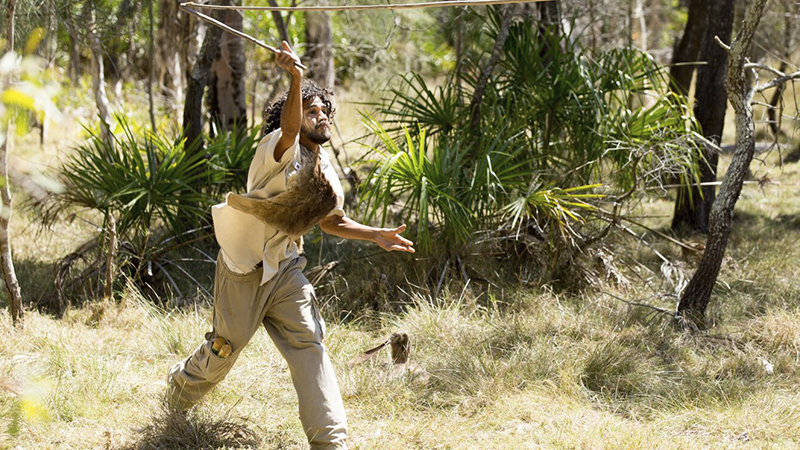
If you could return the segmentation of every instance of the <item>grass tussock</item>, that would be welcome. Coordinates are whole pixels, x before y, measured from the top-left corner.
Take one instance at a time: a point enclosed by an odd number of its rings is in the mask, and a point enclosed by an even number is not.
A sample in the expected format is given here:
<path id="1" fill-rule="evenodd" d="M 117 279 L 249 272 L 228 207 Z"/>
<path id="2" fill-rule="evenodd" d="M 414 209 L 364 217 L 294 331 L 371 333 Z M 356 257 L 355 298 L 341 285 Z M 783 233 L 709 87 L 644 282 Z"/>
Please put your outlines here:
<path id="1" fill-rule="evenodd" d="M 251 449 L 257 448 L 260 443 L 257 433 L 240 420 L 230 419 L 225 417 L 219 418 L 198 412 L 192 411 L 188 414 L 172 412 L 164 408 L 159 414 L 154 417 L 151 423 L 135 431 L 136 439 L 132 442 L 118 448 L 122 450 L 173 450 L 192 449 L 247 448 Z M 274 447 L 287 449 L 290 447 Z"/>

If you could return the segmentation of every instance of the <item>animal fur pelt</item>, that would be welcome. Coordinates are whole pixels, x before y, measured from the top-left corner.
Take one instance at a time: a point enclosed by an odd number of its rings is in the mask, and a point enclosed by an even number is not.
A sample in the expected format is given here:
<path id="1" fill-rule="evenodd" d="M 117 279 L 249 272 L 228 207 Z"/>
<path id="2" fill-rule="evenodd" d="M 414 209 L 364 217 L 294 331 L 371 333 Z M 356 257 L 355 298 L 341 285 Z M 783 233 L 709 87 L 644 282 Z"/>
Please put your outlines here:
<path id="1" fill-rule="evenodd" d="M 322 171 L 320 154 L 300 146 L 301 158 L 301 167 L 287 182 L 287 190 L 268 199 L 255 198 L 229 193 L 227 197 L 227 204 L 235 209 L 254 216 L 269 225 L 297 240 L 312 227 L 331 212 L 336 207 L 337 195 Z"/>

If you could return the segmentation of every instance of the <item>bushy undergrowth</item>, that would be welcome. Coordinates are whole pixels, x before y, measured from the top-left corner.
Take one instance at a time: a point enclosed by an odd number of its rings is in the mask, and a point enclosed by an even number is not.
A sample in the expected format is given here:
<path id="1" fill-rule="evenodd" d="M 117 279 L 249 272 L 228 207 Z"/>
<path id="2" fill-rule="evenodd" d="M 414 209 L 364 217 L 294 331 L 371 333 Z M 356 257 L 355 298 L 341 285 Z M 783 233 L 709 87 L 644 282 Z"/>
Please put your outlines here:
<path id="1" fill-rule="evenodd" d="M 409 222 L 419 246 L 425 256 L 460 257 L 476 252 L 528 254 L 528 262 L 540 265 L 541 282 L 567 278 L 589 266 L 578 263 L 592 246 L 603 243 L 612 227 L 606 226 L 652 191 L 659 191 L 665 180 L 692 181 L 697 175 L 696 125 L 685 98 L 670 93 L 667 72 L 646 53 L 627 48 L 589 55 L 575 39 L 538 28 L 528 19 L 513 23 L 496 67 L 486 84 L 482 102 L 476 103 L 475 92 L 482 88 L 479 81 L 486 64 L 485 59 L 465 60 L 461 68 L 436 86 L 416 73 L 401 77 L 401 85 L 374 106 L 383 115 L 378 119 L 364 113 L 364 123 L 377 141 L 365 163 L 372 169 L 359 190 L 360 208 L 367 220 Z M 486 16 L 483 30 L 489 41 L 496 40 L 500 19 L 496 12 Z"/>
<path id="2" fill-rule="evenodd" d="M 245 189 L 246 175 L 258 141 L 259 129 L 235 128 L 209 139 L 202 152 L 179 135 L 173 138 L 131 126 L 122 116 L 117 116 L 119 135 L 112 135 L 112 142 L 106 142 L 98 135 L 91 133 L 87 141 L 73 149 L 62 166 L 59 175 L 64 188 L 46 205 L 45 223 L 52 223 L 70 214 L 82 216 L 83 220 L 93 220 L 99 212 L 98 234 L 62 259 L 56 270 L 56 292 L 47 303 L 56 309 L 63 309 L 67 303 L 77 298 L 95 296 L 102 288 L 101 283 L 111 250 L 114 267 L 148 292 L 166 292 L 165 286 L 180 297 L 186 286 L 185 280 L 192 280 L 195 292 L 205 289 L 187 267 L 200 262 L 214 262 L 214 258 L 201 250 L 203 241 L 211 237 L 209 206 L 220 201 L 227 191 L 241 192 Z M 115 276 L 117 289 L 124 278 Z M 115 249 L 110 248 L 112 239 L 116 241 Z"/>

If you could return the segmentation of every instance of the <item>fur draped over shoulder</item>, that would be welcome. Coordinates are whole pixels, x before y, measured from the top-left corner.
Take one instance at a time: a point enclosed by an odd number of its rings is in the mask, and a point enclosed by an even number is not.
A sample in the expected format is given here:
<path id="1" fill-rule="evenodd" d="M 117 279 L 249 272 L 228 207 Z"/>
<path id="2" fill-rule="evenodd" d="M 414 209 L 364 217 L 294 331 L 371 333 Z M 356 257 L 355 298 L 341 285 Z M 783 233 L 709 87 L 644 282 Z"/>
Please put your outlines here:
<path id="1" fill-rule="evenodd" d="M 227 197 L 227 204 L 235 209 L 253 216 L 284 233 L 296 241 L 311 228 L 330 213 L 336 207 L 337 195 L 322 171 L 320 151 L 312 151 L 300 145 L 301 167 L 287 182 L 287 190 L 267 199 L 255 198 L 229 193 Z"/>

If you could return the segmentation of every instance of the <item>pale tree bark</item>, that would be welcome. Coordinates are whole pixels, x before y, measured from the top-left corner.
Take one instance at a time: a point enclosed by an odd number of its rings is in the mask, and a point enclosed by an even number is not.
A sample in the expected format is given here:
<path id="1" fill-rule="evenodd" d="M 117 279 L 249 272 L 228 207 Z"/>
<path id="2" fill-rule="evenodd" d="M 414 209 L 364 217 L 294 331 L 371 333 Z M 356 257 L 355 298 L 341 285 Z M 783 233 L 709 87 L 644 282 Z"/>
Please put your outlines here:
<path id="1" fill-rule="evenodd" d="M 643 0 L 636 0 L 636 9 L 635 13 L 639 20 L 640 36 L 640 44 L 641 50 L 646 52 L 648 49 L 648 34 L 645 17 L 645 13 L 644 9 Z"/>
<path id="2" fill-rule="evenodd" d="M 179 104 L 183 101 L 184 89 L 184 74 L 185 70 L 182 66 L 180 54 L 181 42 L 181 30 L 182 24 L 180 20 L 177 0 L 161 0 L 159 7 L 159 21 L 156 36 L 157 49 L 156 58 L 158 62 L 156 66 L 158 84 L 162 93 L 169 97 L 172 104 Z"/>
<path id="3" fill-rule="evenodd" d="M 84 5 L 84 17 L 86 21 L 86 36 L 92 55 L 92 63 L 93 93 L 98 111 L 98 115 L 101 121 L 101 135 L 103 140 L 109 146 L 113 145 L 113 141 L 112 132 L 110 127 L 111 121 L 111 109 L 106 92 L 106 85 L 104 72 L 103 49 L 102 44 L 96 32 L 95 11 L 95 5 L 93 0 L 88 0 Z"/>
<path id="4" fill-rule="evenodd" d="M 788 62 L 794 49 L 792 43 L 794 35 L 796 18 L 794 18 L 792 13 L 794 8 L 800 8 L 800 2 L 796 3 L 794 7 L 792 6 L 793 0 L 783 0 L 784 18 L 784 37 L 782 57 L 778 70 L 782 72 L 786 71 L 788 67 Z M 767 108 L 768 120 L 769 126 L 775 141 L 778 142 L 782 119 L 782 111 L 781 100 L 785 89 L 785 83 L 774 90 L 769 102 L 771 107 Z"/>
<path id="5" fill-rule="evenodd" d="M 208 86 L 208 104 L 212 123 L 224 130 L 230 130 L 234 122 L 244 126 L 247 120 L 245 75 L 246 61 L 243 40 L 228 33 L 224 33 L 220 36 L 218 49 L 212 63 Z M 243 31 L 243 17 L 240 11 L 229 10 L 224 13 L 224 23 L 237 31 Z M 238 3 L 231 1 L 231 5 Z"/>
<path id="6" fill-rule="evenodd" d="M 12 200 L 9 183 L 9 178 L 7 162 L 13 127 L 10 120 L 6 124 L 6 136 L 0 148 L 0 172 L 2 187 L 0 194 L 2 201 L 2 210 L 0 210 L 0 263 L 2 267 L 3 277 L 8 299 L 10 314 L 15 325 L 19 323 L 23 316 L 21 293 L 13 262 L 9 227 L 12 213 Z M 16 0 L 8 0 L 6 7 L 6 31 L 7 51 L 14 51 L 14 36 Z M 5 83 L 11 82 L 11 76 L 9 76 Z"/>
<path id="7" fill-rule="evenodd" d="M 104 279 L 104 289 L 103 294 L 104 300 L 110 300 L 113 296 L 113 285 L 116 269 L 115 265 L 117 252 L 117 242 L 116 225 L 114 217 L 112 213 L 109 210 L 106 215 L 107 252 L 106 265 L 106 269 Z"/>
<path id="8" fill-rule="evenodd" d="M 716 0 L 710 2 L 708 7 L 706 31 L 700 53 L 700 60 L 707 62 L 697 69 L 697 76 L 694 113 L 705 138 L 716 145 L 720 144 L 724 128 L 727 99 L 725 85 L 728 57 L 727 52 L 715 42 L 715 36 L 728 43 L 732 34 L 734 7 L 734 0 Z M 706 233 L 709 226 L 709 215 L 715 200 L 715 185 L 701 187 L 693 186 L 682 187 L 678 191 L 671 228 L 675 230 L 688 229 Z M 715 149 L 706 147 L 703 153 L 705 161 L 700 161 L 700 179 L 702 183 L 715 182 L 717 177 L 718 153 Z"/>
<path id="9" fill-rule="evenodd" d="M 305 31 L 307 48 L 304 57 L 305 62 L 309 68 L 307 76 L 319 85 L 323 87 L 333 87 L 335 82 L 335 76 L 333 52 L 333 47 L 332 26 L 331 19 L 327 12 L 321 11 L 307 11 L 305 17 Z M 322 4 L 327 4 L 327 0 L 323 0 Z"/>
<path id="10" fill-rule="evenodd" d="M 677 310 L 677 317 L 691 327 L 705 327 L 705 312 L 710 300 L 713 289 L 719 274 L 731 231 L 734 208 L 739 196 L 755 150 L 755 129 L 751 102 L 753 97 L 754 90 L 748 83 L 745 71 L 746 55 L 768 0 L 751 0 L 747 7 L 744 20 L 728 53 L 728 66 L 725 86 L 736 115 L 736 148 L 732 160 L 710 213 L 708 236 L 705 250 L 696 272 L 683 292 Z"/>
<path id="11" fill-rule="evenodd" d="M 708 0 L 690 0 L 688 8 L 688 16 L 683 35 L 674 51 L 670 68 L 671 86 L 671 91 L 687 96 L 690 90 L 691 83 L 696 67 L 693 63 L 698 61 L 705 30 L 707 26 L 708 8 Z"/>

